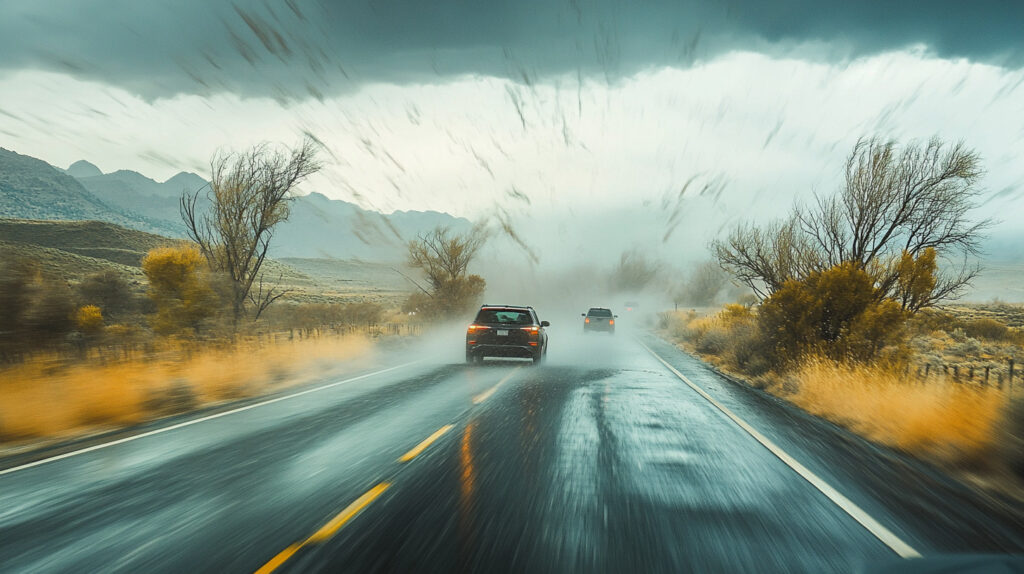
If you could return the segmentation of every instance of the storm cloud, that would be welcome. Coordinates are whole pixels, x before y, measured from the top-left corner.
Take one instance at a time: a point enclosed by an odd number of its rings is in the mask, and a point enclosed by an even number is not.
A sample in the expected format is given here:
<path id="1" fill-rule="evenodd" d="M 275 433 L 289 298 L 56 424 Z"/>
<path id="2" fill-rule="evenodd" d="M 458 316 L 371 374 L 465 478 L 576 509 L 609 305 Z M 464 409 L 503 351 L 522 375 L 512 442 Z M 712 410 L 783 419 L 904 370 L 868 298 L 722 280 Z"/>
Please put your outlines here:
<path id="1" fill-rule="evenodd" d="M 427 83 L 465 74 L 497 76 L 528 85 L 550 76 L 569 74 L 612 82 L 644 69 L 665 66 L 682 68 L 733 50 L 747 50 L 834 62 L 917 45 L 941 58 L 963 58 L 1016 69 L 1024 64 L 1020 30 L 1024 29 L 1024 5 L 1014 0 L 909 2 L 869 1 L 744 0 L 695 2 L 587 0 L 497 2 L 394 0 L 330 2 L 325 0 L 140 2 L 133 0 L 7 0 L 0 11 L 0 73 L 23 69 L 51 70 L 122 87 L 151 100 L 183 93 L 205 95 L 222 92 L 273 97 L 283 102 L 309 98 L 322 99 L 372 82 Z"/>

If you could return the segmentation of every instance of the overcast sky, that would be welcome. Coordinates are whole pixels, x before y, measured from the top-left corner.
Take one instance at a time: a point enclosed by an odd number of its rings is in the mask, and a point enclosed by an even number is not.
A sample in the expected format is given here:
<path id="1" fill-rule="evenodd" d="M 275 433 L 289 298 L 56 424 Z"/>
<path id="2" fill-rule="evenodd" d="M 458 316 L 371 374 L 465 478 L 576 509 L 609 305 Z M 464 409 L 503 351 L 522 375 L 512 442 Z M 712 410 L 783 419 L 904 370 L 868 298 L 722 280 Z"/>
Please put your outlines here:
<path id="1" fill-rule="evenodd" d="M 1024 1 L 707 1 L 537 0 L 494 2 L 459 0 L 261 1 L 1 0 L 0 10 L 0 145 L 63 167 L 83 158 L 105 170 L 134 169 L 162 181 L 182 169 L 206 175 L 208 157 L 220 148 L 242 148 L 261 141 L 294 143 L 307 131 L 325 143 L 327 168 L 302 188 L 377 209 L 435 209 L 472 217 L 496 213 L 536 220 L 628 208 L 650 216 L 652 238 L 680 237 L 700 241 L 735 218 L 779 214 L 797 197 L 836 187 L 843 159 L 859 136 L 962 139 L 984 155 L 988 212 L 1024 214 Z"/>

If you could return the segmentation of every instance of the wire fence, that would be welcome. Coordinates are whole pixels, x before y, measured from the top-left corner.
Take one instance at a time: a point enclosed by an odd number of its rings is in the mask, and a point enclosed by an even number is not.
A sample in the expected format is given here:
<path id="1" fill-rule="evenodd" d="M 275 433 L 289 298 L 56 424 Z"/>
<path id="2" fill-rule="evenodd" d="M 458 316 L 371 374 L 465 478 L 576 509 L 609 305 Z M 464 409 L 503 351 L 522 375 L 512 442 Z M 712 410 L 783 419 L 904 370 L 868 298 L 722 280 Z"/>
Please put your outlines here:
<path id="1" fill-rule="evenodd" d="M 371 337 L 390 336 L 416 336 L 422 334 L 424 326 L 420 323 L 392 323 L 344 324 L 326 325 L 312 328 L 294 329 L 257 334 L 258 339 L 271 339 L 275 341 L 301 339 L 334 335 L 354 335 L 359 334 Z"/>
<path id="2" fill-rule="evenodd" d="M 83 341 L 52 346 L 0 357 L 0 369 L 43 358 L 55 365 L 62 365 L 95 361 L 102 363 L 146 358 L 169 353 L 189 357 L 196 353 L 215 348 L 230 348 L 237 345 L 254 344 L 258 347 L 314 339 L 358 335 L 374 338 L 387 337 L 420 336 L 424 330 L 423 323 L 387 323 L 339 324 L 307 328 L 251 332 L 228 337 L 160 337 L 137 335 L 116 340 L 103 340 L 90 343 Z"/>
<path id="3" fill-rule="evenodd" d="M 969 364 L 927 363 L 918 365 L 914 371 L 913 375 L 922 381 L 937 377 L 941 377 L 955 384 L 975 385 L 987 389 L 993 389 L 1010 393 L 1018 392 L 1024 388 L 1024 369 L 1016 359 L 1011 358 L 1003 359 L 981 360 Z"/>

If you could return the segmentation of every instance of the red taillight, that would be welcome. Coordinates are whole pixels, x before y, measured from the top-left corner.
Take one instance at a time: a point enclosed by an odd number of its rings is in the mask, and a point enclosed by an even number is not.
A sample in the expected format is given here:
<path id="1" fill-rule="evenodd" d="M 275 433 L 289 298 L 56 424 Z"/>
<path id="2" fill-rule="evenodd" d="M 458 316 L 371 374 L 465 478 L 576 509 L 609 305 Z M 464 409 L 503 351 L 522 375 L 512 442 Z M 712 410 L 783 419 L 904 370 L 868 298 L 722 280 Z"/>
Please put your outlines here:
<path id="1" fill-rule="evenodd" d="M 585 323 L 589 323 L 590 321 L 590 319 L 589 318 L 585 318 Z"/>
<path id="2" fill-rule="evenodd" d="M 490 328 L 486 326 L 477 325 L 473 324 L 475 325 L 470 325 L 467 330 L 467 334 L 473 334 L 479 331 L 480 331 L 488 329 Z"/>
<path id="3" fill-rule="evenodd" d="M 613 319 L 610 319 L 609 321 L 609 325 L 614 325 L 615 323 Z"/>
<path id="4" fill-rule="evenodd" d="M 534 334 L 535 334 L 539 332 L 539 327 L 534 326 L 532 327 L 524 327 L 520 329 Z"/>

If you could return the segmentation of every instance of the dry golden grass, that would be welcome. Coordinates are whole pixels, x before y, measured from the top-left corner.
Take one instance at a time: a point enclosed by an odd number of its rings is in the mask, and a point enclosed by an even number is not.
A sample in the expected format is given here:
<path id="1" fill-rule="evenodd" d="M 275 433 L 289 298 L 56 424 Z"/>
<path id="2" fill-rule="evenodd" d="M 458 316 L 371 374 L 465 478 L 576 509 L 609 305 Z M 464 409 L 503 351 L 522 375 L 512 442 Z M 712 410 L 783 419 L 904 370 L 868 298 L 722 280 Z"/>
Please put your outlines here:
<path id="1" fill-rule="evenodd" d="M 924 381 L 903 376 L 881 367 L 837 364 L 826 360 L 813 359 L 807 361 L 793 374 L 795 391 L 786 397 L 801 408 L 850 428 L 859 434 L 880 443 L 948 463 L 979 462 L 993 448 L 1008 400 L 1003 393 L 954 383 L 937 376 Z"/>
<path id="2" fill-rule="evenodd" d="M 40 358 L 0 371 L 0 440 L 68 435 L 92 427 L 107 427 L 133 424 L 153 417 L 230 399 L 256 395 L 290 384 L 300 383 L 323 372 L 326 367 L 369 354 L 371 343 L 364 336 L 345 336 L 265 343 L 247 341 L 229 346 L 194 349 L 187 345 L 171 345 L 144 359 L 100 363 L 93 361 L 68 366 L 54 357 Z"/>

